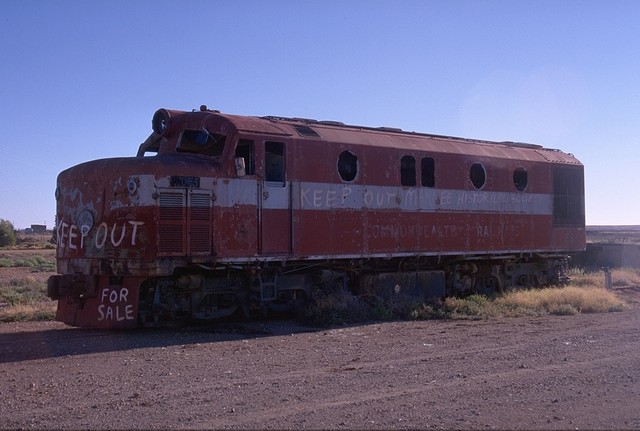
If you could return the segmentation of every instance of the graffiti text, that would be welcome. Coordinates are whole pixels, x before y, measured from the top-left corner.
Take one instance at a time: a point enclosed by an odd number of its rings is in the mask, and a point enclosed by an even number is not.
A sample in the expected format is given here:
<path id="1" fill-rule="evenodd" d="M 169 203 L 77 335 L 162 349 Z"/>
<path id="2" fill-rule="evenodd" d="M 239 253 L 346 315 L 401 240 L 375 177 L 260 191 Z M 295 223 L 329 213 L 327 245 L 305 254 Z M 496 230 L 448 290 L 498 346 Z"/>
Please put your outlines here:
<path id="1" fill-rule="evenodd" d="M 120 224 L 115 223 L 110 226 L 105 222 L 101 223 L 95 230 L 93 238 L 89 238 L 90 227 L 86 225 L 79 226 L 61 221 L 57 227 L 57 239 L 59 248 L 68 248 L 74 250 L 78 249 L 83 250 L 89 242 L 98 249 L 102 249 L 108 241 L 113 247 L 118 247 L 124 244 L 134 246 L 136 242 L 139 226 L 144 225 L 144 222 L 136 221 L 127 221 Z"/>
<path id="2" fill-rule="evenodd" d="M 111 321 L 118 321 L 131 320 L 135 319 L 132 304 L 128 304 L 128 298 L 129 292 L 127 288 L 114 289 L 104 288 L 101 294 L 101 303 L 98 307 L 98 321 L 102 321 L 106 320 Z"/>

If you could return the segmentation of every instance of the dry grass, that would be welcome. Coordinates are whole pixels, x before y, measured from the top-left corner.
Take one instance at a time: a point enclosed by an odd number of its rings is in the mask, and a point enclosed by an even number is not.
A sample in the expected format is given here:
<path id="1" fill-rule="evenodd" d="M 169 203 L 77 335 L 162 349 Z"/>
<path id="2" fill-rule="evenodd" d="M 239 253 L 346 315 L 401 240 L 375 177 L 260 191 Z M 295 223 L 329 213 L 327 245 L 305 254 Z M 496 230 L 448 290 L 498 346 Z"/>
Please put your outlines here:
<path id="1" fill-rule="evenodd" d="M 583 313 L 598 313 L 620 311 L 624 310 L 624 302 L 612 292 L 600 287 L 586 287 L 566 286 L 568 287 L 549 288 L 511 292 L 494 300 L 497 306 L 511 311 L 524 310 L 545 314 L 568 315 Z"/>
<path id="2" fill-rule="evenodd" d="M 26 268 L 33 272 L 50 272 L 55 271 L 56 266 L 55 259 L 46 257 L 41 255 L 32 255 L 24 257 L 13 255 L 8 257 L 5 253 L 4 257 L 0 257 L 0 268 L 6 268 L 15 267 Z"/>
<path id="3" fill-rule="evenodd" d="M 55 314 L 56 306 L 55 302 L 46 297 L 46 286 L 31 275 L 20 278 L 16 278 L 6 281 L 0 281 L 0 322 L 44 320 L 53 320 Z"/>
<path id="4" fill-rule="evenodd" d="M 570 272 L 571 282 L 569 286 L 515 291 L 509 292 L 492 300 L 484 296 L 474 295 L 464 298 L 447 298 L 444 303 L 444 309 L 448 318 L 462 319 L 477 318 L 512 317 L 551 314 L 556 315 L 571 315 L 581 313 L 597 313 L 623 311 L 626 303 L 613 292 L 604 288 L 604 271 L 588 272 L 579 269 L 575 269 Z M 618 286 L 640 285 L 640 268 L 623 268 L 611 270 L 613 287 Z"/>
<path id="5" fill-rule="evenodd" d="M 46 320 L 53 320 L 57 304 L 46 296 L 46 278 L 55 271 L 55 250 L 45 249 L 1 248 L 0 253 L 0 322 Z"/>
<path id="6" fill-rule="evenodd" d="M 50 321 L 54 320 L 56 312 L 56 303 L 52 301 L 48 300 L 45 302 L 17 305 L 10 307 L 2 307 L 0 304 L 0 322 L 34 321 Z"/>
<path id="7" fill-rule="evenodd" d="M 452 319 L 483 319 L 497 316 L 500 314 L 493 301 L 483 295 L 473 295 L 463 298 L 451 297 L 445 298 L 443 305 L 443 313 L 444 317 Z"/>
<path id="8" fill-rule="evenodd" d="M 569 286 L 514 291 L 492 298 L 481 295 L 473 295 L 462 298 L 450 297 L 438 304 L 423 304 L 407 299 L 384 304 L 380 298 L 357 298 L 346 292 L 329 295 L 318 301 L 318 308 L 312 319 L 306 323 L 324 326 L 360 322 L 367 320 L 418 320 L 439 318 L 456 319 L 490 319 L 494 318 L 551 315 L 572 315 L 580 313 L 599 313 L 623 311 L 626 303 L 613 292 L 604 288 L 604 272 L 587 273 L 575 269 L 571 274 L 572 281 Z M 640 269 L 617 269 L 612 271 L 613 286 L 640 285 Z"/>
<path id="9" fill-rule="evenodd" d="M 594 271 L 585 271 L 582 269 L 574 268 L 569 273 L 572 286 L 591 287 L 604 287 L 604 270 Z M 640 286 L 640 268 L 616 268 L 611 270 L 612 285 L 617 287 L 624 286 Z"/>

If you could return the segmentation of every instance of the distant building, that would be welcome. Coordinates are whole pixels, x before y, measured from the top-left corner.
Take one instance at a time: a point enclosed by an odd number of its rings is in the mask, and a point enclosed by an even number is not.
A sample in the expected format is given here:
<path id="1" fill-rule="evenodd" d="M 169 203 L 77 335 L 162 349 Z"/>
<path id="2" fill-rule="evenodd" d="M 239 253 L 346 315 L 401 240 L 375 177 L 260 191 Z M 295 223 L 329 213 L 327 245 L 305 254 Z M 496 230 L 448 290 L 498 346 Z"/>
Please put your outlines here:
<path id="1" fill-rule="evenodd" d="M 599 268 L 603 267 L 616 268 L 622 267 L 629 268 L 640 268 L 640 245 L 636 244 L 594 243 L 588 243 L 585 251 L 577 254 L 573 257 L 572 262 L 574 265 L 582 267 Z"/>
<path id="2" fill-rule="evenodd" d="M 35 233 L 46 233 L 46 225 L 42 225 L 32 224 L 31 227 L 32 232 Z"/>

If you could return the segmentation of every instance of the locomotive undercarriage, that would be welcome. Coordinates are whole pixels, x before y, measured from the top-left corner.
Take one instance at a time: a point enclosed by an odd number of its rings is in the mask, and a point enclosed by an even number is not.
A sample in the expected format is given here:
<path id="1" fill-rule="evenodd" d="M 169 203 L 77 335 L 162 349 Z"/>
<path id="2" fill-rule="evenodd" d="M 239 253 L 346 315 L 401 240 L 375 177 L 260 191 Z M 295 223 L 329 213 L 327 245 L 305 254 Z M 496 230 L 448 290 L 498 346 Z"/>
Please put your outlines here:
<path id="1" fill-rule="evenodd" d="M 325 270 L 305 270 L 300 273 L 295 273 L 296 269 L 279 266 L 252 267 L 248 266 L 212 270 L 199 268 L 180 269 L 174 276 L 147 279 L 141 286 L 139 308 L 139 320 L 142 326 L 163 326 L 171 322 L 178 322 L 192 319 L 201 320 L 210 320 L 228 317 L 239 311 L 247 318 L 266 317 L 269 313 L 288 312 L 309 313 L 315 298 L 319 293 L 332 290 L 335 283 L 341 283 L 338 274 Z"/>
<path id="2" fill-rule="evenodd" d="M 437 302 L 446 296 L 463 296 L 476 293 L 488 295 L 515 289 L 522 289 L 566 282 L 565 271 L 568 257 L 561 255 L 518 254 L 520 255 L 417 257 L 323 261 L 312 264 L 308 262 L 279 262 L 211 268 L 198 267 L 177 269 L 172 276 L 149 278 L 140 287 L 139 321 L 142 326 L 162 326 L 192 320 L 211 320 L 224 318 L 240 313 L 247 318 L 264 317 L 272 313 L 301 313 L 305 315 L 312 313 L 318 297 L 342 290 L 358 295 L 376 296 L 387 302 L 400 295 L 408 295 L 422 301 Z"/>

